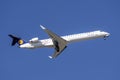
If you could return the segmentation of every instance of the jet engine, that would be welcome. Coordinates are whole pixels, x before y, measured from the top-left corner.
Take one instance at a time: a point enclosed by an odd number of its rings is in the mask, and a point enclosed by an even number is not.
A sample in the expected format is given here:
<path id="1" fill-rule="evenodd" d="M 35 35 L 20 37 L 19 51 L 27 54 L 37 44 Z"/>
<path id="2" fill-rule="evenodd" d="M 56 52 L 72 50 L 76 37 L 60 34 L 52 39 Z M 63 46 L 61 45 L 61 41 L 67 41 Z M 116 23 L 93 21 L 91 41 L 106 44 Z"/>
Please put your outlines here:
<path id="1" fill-rule="evenodd" d="M 32 39 L 28 41 L 31 43 L 35 43 L 39 42 L 39 41 L 38 37 L 34 37 L 36 38 L 32 38 Z"/>

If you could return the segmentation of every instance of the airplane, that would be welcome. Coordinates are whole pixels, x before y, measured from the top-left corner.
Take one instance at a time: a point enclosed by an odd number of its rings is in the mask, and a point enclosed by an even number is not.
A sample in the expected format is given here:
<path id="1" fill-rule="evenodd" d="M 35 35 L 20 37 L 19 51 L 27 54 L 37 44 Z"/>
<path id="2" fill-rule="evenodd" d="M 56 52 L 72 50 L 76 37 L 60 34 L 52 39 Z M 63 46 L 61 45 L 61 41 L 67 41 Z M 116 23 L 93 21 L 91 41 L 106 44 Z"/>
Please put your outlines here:
<path id="1" fill-rule="evenodd" d="M 11 45 L 13 46 L 17 43 L 19 46 L 19 48 L 25 48 L 30 49 L 41 48 L 45 47 L 54 48 L 55 50 L 55 52 L 51 55 L 53 56 L 47 56 L 52 59 L 53 59 L 55 58 L 63 52 L 61 51 L 65 51 L 63 50 L 68 47 L 66 46 L 70 43 L 81 41 L 93 39 L 100 38 L 104 38 L 106 41 L 106 39 L 110 34 L 110 33 L 103 31 L 100 30 L 88 32 L 75 34 L 63 36 L 60 36 L 50 30 L 45 27 L 41 25 L 39 26 L 47 33 L 50 38 L 46 39 L 39 40 L 38 37 L 33 38 L 29 40 L 30 41 L 26 43 L 23 39 L 20 38 L 10 34 L 7 36 L 10 36 L 13 40 L 12 39 L 12 43 Z"/>

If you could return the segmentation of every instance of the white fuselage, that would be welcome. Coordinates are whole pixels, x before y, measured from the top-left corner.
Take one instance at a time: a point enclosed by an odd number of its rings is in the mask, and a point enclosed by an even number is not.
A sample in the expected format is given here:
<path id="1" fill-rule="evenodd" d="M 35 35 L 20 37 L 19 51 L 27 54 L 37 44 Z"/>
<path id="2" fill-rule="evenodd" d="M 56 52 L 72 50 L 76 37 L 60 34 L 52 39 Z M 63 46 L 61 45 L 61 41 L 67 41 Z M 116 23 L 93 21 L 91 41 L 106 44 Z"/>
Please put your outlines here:
<path id="1" fill-rule="evenodd" d="M 63 36 L 60 37 L 64 39 L 68 42 L 66 43 L 68 43 L 81 41 L 86 40 L 98 38 L 103 38 L 108 36 L 111 35 L 107 32 L 102 31 L 98 30 L 99 31 L 95 31 L 83 33 L 75 34 Z M 36 41 L 34 42 L 35 41 L 31 42 L 31 41 L 28 43 L 27 43 L 20 45 L 20 48 L 27 48 L 31 49 L 35 48 L 48 47 L 53 47 L 53 43 L 51 38 L 47 39 L 45 39 Z"/>

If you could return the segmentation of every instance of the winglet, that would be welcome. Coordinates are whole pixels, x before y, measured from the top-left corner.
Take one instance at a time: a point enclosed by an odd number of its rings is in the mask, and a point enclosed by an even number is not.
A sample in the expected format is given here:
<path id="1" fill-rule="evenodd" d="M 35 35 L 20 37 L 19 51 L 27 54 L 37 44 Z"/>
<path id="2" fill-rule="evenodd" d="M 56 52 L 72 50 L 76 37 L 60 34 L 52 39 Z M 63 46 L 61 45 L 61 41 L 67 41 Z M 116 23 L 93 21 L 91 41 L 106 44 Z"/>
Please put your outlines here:
<path id="1" fill-rule="evenodd" d="M 40 26 L 42 29 L 46 29 L 44 26 L 40 25 Z"/>
<path id="2" fill-rule="evenodd" d="M 52 56 L 47 56 L 51 59 L 52 59 Z"/>

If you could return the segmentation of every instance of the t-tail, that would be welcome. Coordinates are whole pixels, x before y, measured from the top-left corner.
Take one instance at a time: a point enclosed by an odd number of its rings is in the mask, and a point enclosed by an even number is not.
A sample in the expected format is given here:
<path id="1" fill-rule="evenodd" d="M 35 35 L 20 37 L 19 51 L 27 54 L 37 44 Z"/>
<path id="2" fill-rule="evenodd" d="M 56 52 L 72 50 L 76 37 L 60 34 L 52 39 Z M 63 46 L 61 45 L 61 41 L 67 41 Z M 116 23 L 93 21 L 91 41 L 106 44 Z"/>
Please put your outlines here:
<path id="1" fill-rule="evenodd" d="M 8 36 L 12 38 L 12 41 L 11 45 L 13 46 L 17 43 L 19 45 L 25 44 L 24 43 L 24 42 L 21 38 L 14 36 L 10 34 Z"/>

